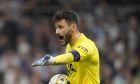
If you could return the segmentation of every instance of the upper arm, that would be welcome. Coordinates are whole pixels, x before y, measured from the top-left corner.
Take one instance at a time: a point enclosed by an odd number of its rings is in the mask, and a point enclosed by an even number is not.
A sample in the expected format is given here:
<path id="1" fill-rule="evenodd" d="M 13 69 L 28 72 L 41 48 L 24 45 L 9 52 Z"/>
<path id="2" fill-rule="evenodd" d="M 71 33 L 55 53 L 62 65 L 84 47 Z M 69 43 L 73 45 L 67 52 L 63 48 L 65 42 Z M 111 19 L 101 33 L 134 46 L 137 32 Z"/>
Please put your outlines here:
<path id="1" fill-rule="evenodd" d="M 78 61 L 82 61 L 85 60 L 89 58 L 91 53 L 94 51 L 94 46 L 89 44 L 83 43 L 80 44 L 73 49 L 78 52 L 80 55 L 80 60 Z"/>

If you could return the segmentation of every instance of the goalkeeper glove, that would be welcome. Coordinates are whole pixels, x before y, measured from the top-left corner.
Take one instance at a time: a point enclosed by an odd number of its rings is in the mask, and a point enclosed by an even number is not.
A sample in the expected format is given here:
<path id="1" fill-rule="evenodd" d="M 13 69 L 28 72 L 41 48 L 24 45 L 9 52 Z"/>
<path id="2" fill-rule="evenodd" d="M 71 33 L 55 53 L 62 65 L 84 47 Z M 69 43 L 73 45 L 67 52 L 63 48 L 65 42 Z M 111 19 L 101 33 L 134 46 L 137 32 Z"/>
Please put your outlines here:
<path id="1" fill-rule="evenodd" d="M 54 63 L 54 58 L 51 56 L 47 54 L 48 55 L 46 55 L 42 58 L 38 60 L 32 64 L 32 67 L 40 66 L 44 66 L 51 65 Z"/>

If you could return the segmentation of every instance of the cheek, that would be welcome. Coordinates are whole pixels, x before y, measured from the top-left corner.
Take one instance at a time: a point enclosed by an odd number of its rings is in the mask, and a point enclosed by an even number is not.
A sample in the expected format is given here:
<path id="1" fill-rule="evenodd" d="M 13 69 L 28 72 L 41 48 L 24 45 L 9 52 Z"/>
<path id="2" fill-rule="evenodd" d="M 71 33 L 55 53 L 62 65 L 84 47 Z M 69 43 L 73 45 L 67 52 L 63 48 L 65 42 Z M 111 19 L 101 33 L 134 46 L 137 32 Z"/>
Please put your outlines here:
<path id="1" fill-rule="evenodd" d="M 62 34 L 66 35 L 69 31 L 67 28 L 65 28 L 62 30 Z"/>
<path id="2" fill-rule="evenodd" d="M 67 29 L 65 27 L 62 31 L 62 33 L 65 33 L 63 34 L 67 33 Z"/>
<path id="3" fill-rule="evenodd" d="M 65 33 L 66 36 L 68 34 L 72 32 L 70 30 L 66 30 Z"/>
<path id="4" fill-rule="evenodd" d="M 71 32 L 71 28 L 70 27 L 66 27 L 62 29 L 61 30 L 61 34 L 65 36 L 64 37 L 69 33 Z"/>
<path id="5" fill-rule="evenodd" d="M 63 29 L 59 29 L 58 33 L 61 35 L 65 35 L 66 31 L 64 28 Z"/>

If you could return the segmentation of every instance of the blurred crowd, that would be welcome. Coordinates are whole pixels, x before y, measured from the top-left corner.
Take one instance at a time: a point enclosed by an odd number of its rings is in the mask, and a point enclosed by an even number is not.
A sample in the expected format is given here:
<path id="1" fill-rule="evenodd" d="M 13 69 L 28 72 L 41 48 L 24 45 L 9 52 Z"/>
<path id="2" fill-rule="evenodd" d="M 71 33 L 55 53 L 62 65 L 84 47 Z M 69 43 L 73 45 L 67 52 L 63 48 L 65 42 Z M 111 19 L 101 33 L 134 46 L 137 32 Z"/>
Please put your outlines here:
<path id="1" fill-rule="evenodd" d="M 57 42 L 57 39 L 55 35 L 55 29 L 51 23 L 51 19 L 55 11 L 59 10 L 64 8 L 73 10 L 77 12 L 79 16 L 80 31 L 84 33 L 84 34 L 95 42 L 99 50 L 100 54 L 100 70 L 101 84 L 140 84 L 140 67 L 139 69 L 140 63 L 140 38 L 139 40 L 140 34 L 140 8 L 139 4 L 125 4 L 120 2 L 120 4 L 108 3 L 112 0 L 99 0 L 101 1 L 95 0 L 0 0 L 0 84 L 48 84 L 48 82 L 53 75 L 60 73 L 67 74 L 66 69 L 64 65 L 51 66 L 43 67 L 32 68 L 31 66 L 32 62 L 40 58 L 47 53 L 54 56 L 65 52 L 65 47 L 60 46 Z"/>

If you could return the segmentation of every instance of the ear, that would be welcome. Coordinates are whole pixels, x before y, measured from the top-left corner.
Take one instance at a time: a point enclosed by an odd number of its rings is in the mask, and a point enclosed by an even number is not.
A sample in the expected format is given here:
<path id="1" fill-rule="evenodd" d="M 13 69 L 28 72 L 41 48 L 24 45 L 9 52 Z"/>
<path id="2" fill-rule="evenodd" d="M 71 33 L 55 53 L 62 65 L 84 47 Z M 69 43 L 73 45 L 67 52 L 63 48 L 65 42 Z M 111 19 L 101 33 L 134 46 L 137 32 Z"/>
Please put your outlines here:
<path id="1" fill-rule="evenodd" d="M 77 29 L 77 25 L 76 24 L 72 24 L 72 31 L 75 31 Z"/>

